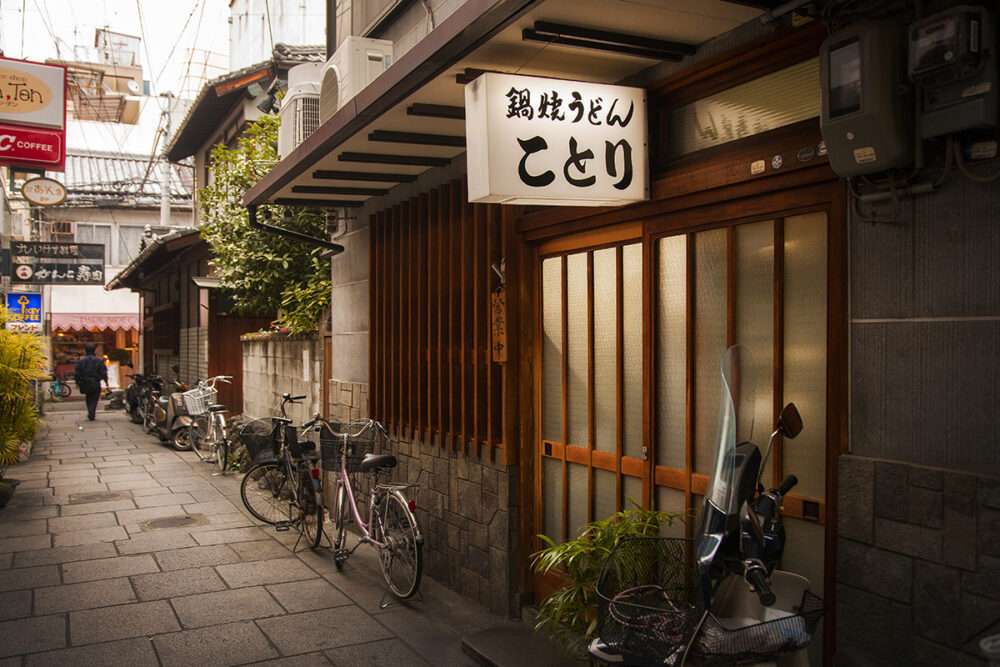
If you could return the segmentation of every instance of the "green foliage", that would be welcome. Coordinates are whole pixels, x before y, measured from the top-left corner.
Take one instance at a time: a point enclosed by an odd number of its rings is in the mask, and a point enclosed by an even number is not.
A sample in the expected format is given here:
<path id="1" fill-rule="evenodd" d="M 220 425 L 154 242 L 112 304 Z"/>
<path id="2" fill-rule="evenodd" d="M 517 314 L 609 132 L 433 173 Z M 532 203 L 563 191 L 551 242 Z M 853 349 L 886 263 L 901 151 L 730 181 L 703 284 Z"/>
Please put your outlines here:
<path id="1" fill-rule="evenodd" d="M 565 584 L 540 604 L 536 628 L 545 631 L 571 651 L 585 658 L 587 644 L 596 635 L 598 598 L 596 588 L 602 565 L 622 538 L 659 535 L 662 528 L 685 518 L 685 514 L 644 509 L 633 500 L 627 499 L 631 506 L 607 518 L 587 524 L 579 536 L 562 544 L 557 544 L 546 535 L 538 535 L 549 546 L 532 555 L 532 567 L 536 573 L 560 572 Z"/>
<path id="2" fill-rule="evenodd" d="M 0 306 L 0 478 L 8 467 L 19 461 L 18 447 L 21 443 L 32 440 L 39 427 L 40 422 L 30 382 L 44 377 L 39 368 L 46 362 L 40 338 L 31 334 L 9 331 L 3 328 L 9 318 L 5 307 Z"/>
<path id="3" fill-rule="evenodd" d="M 216 253 L 212 263 L 223 286 L 232 290 L 237 310 L 242 313 L 267 313 L 281 311 L 276 324 L 294 333 L 315 331 L 321 316 L 329 308 L 331 290 L 329 261 L 319 257 L 324 249 L 266 233 L 250 228 L 247 210 L 242 204 L 242 195 L 268 172 L 277 159 L 275 147 L 279 120 L 275 115 L 265 115 L 251 124 L 232 149 L 219 144 L 212 149 L 213 180 L 209 186 L 199 191 L 204 222 L 200 232 Z M 273 220 L 273 224 L 316 237 L 326 238 L 325 216 L 321 210 L 301 207 L 261 206 L 258 211 L 262 221 Z"/>

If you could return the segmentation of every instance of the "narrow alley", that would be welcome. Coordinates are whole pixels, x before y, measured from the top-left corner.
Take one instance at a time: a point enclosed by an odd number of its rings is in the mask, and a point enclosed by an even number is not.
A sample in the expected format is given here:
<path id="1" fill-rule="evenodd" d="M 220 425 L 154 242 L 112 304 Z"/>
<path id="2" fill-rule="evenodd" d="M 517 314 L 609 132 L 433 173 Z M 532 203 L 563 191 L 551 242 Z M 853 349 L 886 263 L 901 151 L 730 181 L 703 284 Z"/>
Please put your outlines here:
<path id="1" fill-rule="evenodd" d="M 175 452 L 133 425 L 121 411 L 100 411 L 96 422 L 87 422 L 82 403 L 69 401 L 49 409 L 29 461 L 8 470 L 8 476 L 23 480 L 8 506 L 0 512 L 0 667 L 49 664 L 98 665 L 231 665 L 263 662 L 286 665 L 469 665 L 475 661 L 462 652 L 462 636 L 504 622 L 427 579 L 420 600 L 380 609 L 384 585 L 373 550 L 362 547 L 339 573 L 328 550 L 292 552 L 297 532 L 279 533 L 246 515 L 239 496 L 239 473 L 213 477 L 214 466 L 202 464 L 192 452 Z"/>

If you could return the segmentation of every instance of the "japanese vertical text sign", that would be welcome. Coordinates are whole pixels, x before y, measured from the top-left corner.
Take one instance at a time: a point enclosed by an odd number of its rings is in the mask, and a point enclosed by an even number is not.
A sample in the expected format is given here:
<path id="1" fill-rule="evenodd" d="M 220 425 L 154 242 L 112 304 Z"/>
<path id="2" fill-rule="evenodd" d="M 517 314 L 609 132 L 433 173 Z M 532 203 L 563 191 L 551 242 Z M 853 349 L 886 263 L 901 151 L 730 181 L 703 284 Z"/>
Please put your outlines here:
<path id="1" fill-rule="evenodd" d="M 6 304 L 9 318 L 5 328 L 13 331 L 30 332 L 38 332 L 42 330 L 42 295 L 38 293 L 9 292 L 6 296 Z"/>
<path id="2" fill-rule="evenodd" d="M 0 165 L 32 166 L 61 171 L 65 164 L 66 69 L 62 66 L 9 59 L 0 57 Z"/>
<path id="3" fill-rule="evenodd" d="M 649 195 L 647 141 L 646 98 L 644 89 L 592 83 L 485 72 L 465 86 L 468 189 L 470 202 L 487 203 L 611 206 L 647 200 Z"/>

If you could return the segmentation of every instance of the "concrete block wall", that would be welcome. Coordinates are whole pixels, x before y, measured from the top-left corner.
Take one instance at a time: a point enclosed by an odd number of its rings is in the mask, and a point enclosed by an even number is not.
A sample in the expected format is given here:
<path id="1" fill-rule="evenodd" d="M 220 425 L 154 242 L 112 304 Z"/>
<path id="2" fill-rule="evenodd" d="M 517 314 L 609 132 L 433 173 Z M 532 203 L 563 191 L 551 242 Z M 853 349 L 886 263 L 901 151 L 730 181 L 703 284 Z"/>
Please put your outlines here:
<path id="1" fill-rule="evenodd" d="M 942 469 L 845 455 L 840 460 L 840 484 L 838 522 L 837 613 L 838 636 L 864 648 L 901 659 L 959 667 L 984 664 L 977 644 L 981 637 L 1000 633 L 1000 480 Z"/>
<path id="2" fill-rule="evenodd" d="M 424 535 L 424 573 L 496 613 L 509 616 L 517 612 L 515 569 L 512 559 L 516 559 L 516 515 L 511 484 L 516 482 L 508 468 L 500 463 L 482 460 L 433 444 L 392 437 L 391 452 L 399 461 L 393 479 L 415 484 L 410 494 L 417 502 L 417 518 Z M 350 383 L 333 380 L 331 384 L 331 420 L 366 418 L 368 414 L 368 385 L 360 383 Z"/>
<path id="3" fill-rule="evenodd" d="M 268 334 L 253 334 L 243 338 L 243 412 L 247 417 L 258 418 L 270 416 L 284 393 L 307 396 L 302 403 L 288 406 L 288 417 L 297 422 L 305 422 L 314 414 L 321 411 L 322 391 L 322 342 L 319 335 L 312 335 L 288 337 Z"/>

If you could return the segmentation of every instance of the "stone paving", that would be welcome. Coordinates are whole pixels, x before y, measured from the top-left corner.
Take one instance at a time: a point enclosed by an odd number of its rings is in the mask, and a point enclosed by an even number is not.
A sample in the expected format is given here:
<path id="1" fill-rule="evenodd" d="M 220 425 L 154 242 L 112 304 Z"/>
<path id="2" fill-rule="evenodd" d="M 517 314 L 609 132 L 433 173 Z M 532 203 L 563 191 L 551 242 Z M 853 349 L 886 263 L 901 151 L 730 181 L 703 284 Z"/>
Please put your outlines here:
<path id="1" fill-rule="evenodd" d="M 253 663 L 291 665 L 470 665 L 474 661 L 462 652 L 462 636 L 504 622 L 426 577 L 421 584 L 422 599 L 379 609 L 384 587 L 374 551 L 363 545 L 338 573 L 329 550 L 292 552 L 297 534 L 261 525 L 246 513 L 239 498 L 239 474 L 216 475 L 191 452 L 176 452 L 128 421 L 122 411 L 99 411 L 97 421 L 87 422 L 82 404 L 66 403 L 49 410 L 29 461 L 8 470 L 7 476 L 23 480 L 7 508 L 0 508 L 0 667 L 47 665 L 233 665 Z M 197 525 L 156 530 L 154 518 L 195 517 Z"/>

